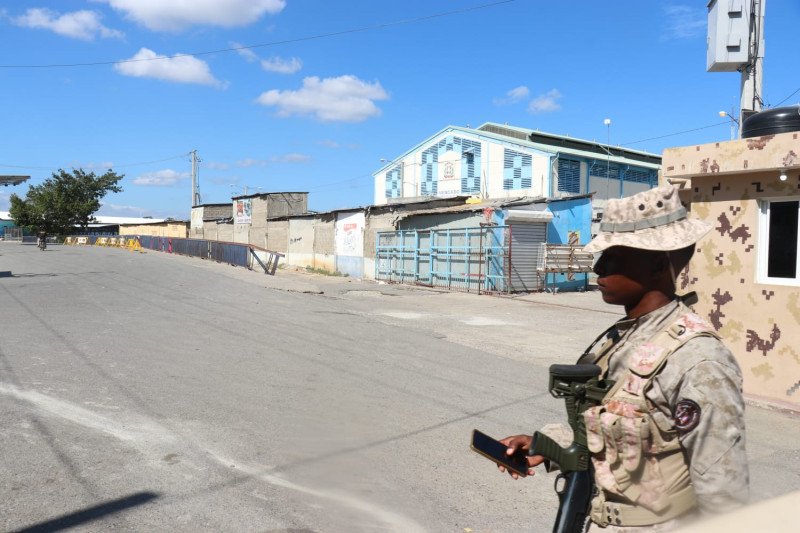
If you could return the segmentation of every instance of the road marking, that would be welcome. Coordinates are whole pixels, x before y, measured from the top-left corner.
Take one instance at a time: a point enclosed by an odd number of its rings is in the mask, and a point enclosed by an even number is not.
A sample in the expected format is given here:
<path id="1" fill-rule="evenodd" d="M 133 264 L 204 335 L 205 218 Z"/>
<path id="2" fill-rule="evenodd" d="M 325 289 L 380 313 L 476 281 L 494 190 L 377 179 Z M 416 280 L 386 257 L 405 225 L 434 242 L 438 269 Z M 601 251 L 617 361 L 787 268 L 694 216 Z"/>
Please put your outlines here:
<path id="1" fill-rule="evenodd" d="M 467 319 L 461 320 L 461 322 L 467 325 L 474 326 L 515 326 L 520 324 L 494 318 L 484 317 L 472 317 Z"/>
<path id="2" fill-rule="evenodd" d="M 422 318 L 426 315 L 422 313 L 408 312 L 384 312 L 380 314 L 390 317 L 411 320 L 413 320 Z"/>
<path id="3" fill-rule="evenodd" d="M 129 421 L 125 423 L 99 415 L 89 410 L 68 402 L 31 390 L 23 390 L 9 384 L 0 383 L 0 393 L 26 402 L 43 411 L 88 428 L 96 430 L 112 435 L 120 440 L 129 442 L 139 440 L 144 437 L 151 438 L 157 435 L 160 441 L 175 440 L 171 438 L 164 439 L 165 431 L 161 427 L 141 419 L 134 424 Z"/>
<path id="4" fill-rule="evenodd" d="M 123 441 L 130 442 L 142 441 L 146 442 L 161 441 L 162 443 L 177 440 L 165 429 L 155 424 L 140 419 L 134 424 L 129 421 L 122 423 L 100 415 L 68 402 L 31 390 L 24 390 L 9 384 L 0 383 L 0 394 L 24 401 L 43 411 L 88 428 L 109 434 Z M 265 473 L 260 469 L 247 466 L 208 450 L 206 455 L 225 467 L 233 467 L 274 486 L 292 490 L 331 501 L 372 516 L 384 523 L 393 531 L 408 533 L 424 533 L 425 529 L 411 519 L 380 507 L 357 497 L 345 494 L 340 491 L 336 492 L 302 486 L 276 475 Z M 172 459 L 175 457 L 165 456 L 163 460 Z"/>
<path id="5" fill-rule="evenodd" d="M 372 516 L 384 523 L 393 531 L 408 533 L 423 533 L 427 530 L 411 519 L 380 507 L 357 497 L 346 494 L 340 491 L 335 492 L 322 489 L 311 488 L 296 484 L 277 475 L 265 473 L 260 469 L 241 464 L 233 460 L 224 457 L 208 449 L 207 453 L 221 464 L 235 468 L 274 486 L 288 489 L 335 502 Z"/>

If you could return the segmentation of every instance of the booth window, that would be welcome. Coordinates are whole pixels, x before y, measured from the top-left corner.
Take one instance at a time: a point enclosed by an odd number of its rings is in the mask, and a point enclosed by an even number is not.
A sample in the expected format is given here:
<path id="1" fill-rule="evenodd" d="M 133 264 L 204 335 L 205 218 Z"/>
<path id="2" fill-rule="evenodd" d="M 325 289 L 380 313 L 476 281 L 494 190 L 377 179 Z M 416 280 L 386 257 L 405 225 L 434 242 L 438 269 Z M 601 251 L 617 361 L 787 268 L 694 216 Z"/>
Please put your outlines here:
<path id="1" fill-rule="evenodd" d="M 800 285 L 800 273 L 797 268 L 800 264 L 798 256 L 798 241 L 800 218 L 800 201 L 769 200 L 761 202 L 759 226 L 761 233 L 758 263 L 758 281 L 764 283 L 770 283 L 790 285 Z"/>

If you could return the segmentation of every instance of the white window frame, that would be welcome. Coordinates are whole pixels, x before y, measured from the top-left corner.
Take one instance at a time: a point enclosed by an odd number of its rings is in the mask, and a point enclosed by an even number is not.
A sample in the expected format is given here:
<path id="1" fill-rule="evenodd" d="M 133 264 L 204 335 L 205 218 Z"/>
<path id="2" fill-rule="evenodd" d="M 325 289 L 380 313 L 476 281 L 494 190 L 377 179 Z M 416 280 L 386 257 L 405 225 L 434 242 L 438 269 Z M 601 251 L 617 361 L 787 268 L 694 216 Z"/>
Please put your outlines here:
<path id="1" fill-rule="evenodd" d="M 757 264 L 756 267 L 756 283 L 789 286 L 800 286 L 800 213 L 798 215 L 798 236 L 796 270 L 794 278 L 768 277 L 769 242 L 770 228 L 770 206 L 772 203 L 789 202 L 798 202 L 798 210 L 800 211 L 800 198 L 796 197 L 790 197 L 786 198 L 780 198 L 758 199 L 759 208 L 758 229 Z"/>

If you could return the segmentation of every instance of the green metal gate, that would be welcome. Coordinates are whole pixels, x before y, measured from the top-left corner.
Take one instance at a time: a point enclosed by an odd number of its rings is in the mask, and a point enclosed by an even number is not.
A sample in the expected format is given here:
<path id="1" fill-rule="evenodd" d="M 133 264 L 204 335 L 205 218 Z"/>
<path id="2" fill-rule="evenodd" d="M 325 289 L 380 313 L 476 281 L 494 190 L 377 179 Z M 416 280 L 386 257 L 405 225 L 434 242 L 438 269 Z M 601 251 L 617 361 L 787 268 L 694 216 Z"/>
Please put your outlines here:
<path id="1" fill-rule="evenodd" d="M 483 293 L 506 293 L 510 291 L 509 275 L 510 255 L 508 244 L 510 240 L 510 226 L 481 226 L 472 228 L 429 230 L 400 230 L 377 233 L 375 280 L 438 287 L 459 291 Z"/>

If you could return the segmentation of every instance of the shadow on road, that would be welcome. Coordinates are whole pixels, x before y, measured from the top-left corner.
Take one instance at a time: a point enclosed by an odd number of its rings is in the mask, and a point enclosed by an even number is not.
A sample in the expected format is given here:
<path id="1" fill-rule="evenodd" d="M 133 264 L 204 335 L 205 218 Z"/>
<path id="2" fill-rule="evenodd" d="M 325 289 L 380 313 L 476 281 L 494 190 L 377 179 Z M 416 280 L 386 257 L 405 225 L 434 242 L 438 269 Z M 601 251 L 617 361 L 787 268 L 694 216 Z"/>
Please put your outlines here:
<path id="1" fill-rule="evenodd" d="M 121 512 L 133 507 L 145 504 L 157 498 L 158 494 L 145 491 L 78 511 L 15 531 L 14 533 L 47 533 L 65 530 L 100 519 L 108 515 Z"/>
<path id="2" fill-rule="evenodd" d="M 10 271 L 0 271 L 0 278 L 13 277 L 43 277 L 41 276 L 50 277 L 54 277 L 58 274 L 50 273 L 44 273 L 36 274 L 32 273 L 18 274 L 14 274 Z"/>

